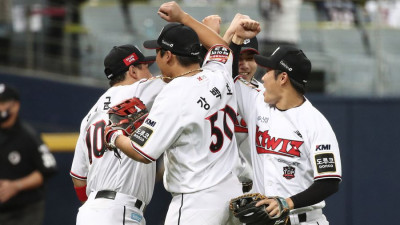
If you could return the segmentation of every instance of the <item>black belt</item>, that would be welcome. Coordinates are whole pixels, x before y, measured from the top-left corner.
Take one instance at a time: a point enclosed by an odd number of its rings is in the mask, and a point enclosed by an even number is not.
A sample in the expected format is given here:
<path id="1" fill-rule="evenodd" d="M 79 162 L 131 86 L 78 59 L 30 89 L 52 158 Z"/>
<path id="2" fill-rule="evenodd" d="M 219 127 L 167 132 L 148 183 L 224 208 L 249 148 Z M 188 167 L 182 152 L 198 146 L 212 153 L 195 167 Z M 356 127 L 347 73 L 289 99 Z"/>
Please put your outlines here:
<path id="1" fill-rule="evenodd" d="M 299 222 L 306 222 L 307 221 L 307 217 L 306 213 L 301 213 L 303 214 L 297 214 Z M 290 225 L 291 224 L 290 217 L 289 218 L 287 225 Z"/>
<path id="2" fill-rule="evenodd" d="M 95 199 L 100 198 L 112 199 L 113 200 L 115 199 L 117 192 L 108 190 L 101 190 L 103 191 L 98 191 L 95 197 Z M 139 209 L 140 209 L 140 208 L 143 204 L 143 202 L 141 200 L 137 199 L 134 206 Z"/>

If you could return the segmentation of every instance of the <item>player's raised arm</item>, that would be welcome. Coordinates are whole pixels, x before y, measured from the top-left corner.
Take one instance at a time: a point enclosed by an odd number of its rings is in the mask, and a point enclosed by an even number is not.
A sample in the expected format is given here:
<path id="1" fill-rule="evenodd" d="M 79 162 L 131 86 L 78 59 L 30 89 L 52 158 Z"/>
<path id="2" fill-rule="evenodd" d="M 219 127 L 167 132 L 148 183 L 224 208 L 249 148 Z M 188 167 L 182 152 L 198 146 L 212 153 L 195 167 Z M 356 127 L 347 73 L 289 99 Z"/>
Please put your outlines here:
<path id="1" fill-rule="evenodd" d="M 241 20 L 244 19 L 250 19 L 250 17 L 249 16 L 238 13 L 237 13 L 231 22 L 230 26 L 229 26 L 224 35 L 223 38 L 227 43 L 230 43 L 235 33 L 237 28 L 239 25 Z"/>
<path id="2" fill-rule="evenodd" d="M 208 15 L 210 16 L 206 16 L 202 21 L 203 24 L 207 26 L 211 29 L 215 31 L 216 33 L 220 34 L 220 30 L 221 18 L 219 15 Z"/>
<path id="3" fill-rule="evenodd" d="M 227 44 L 220 35 L 207 26 L 202 23 L 198 21 L 188 14 L 182 10 L 178 4 L 174 1 L 168 2 L 161 5 L 159 9 L 158 13 L 160 17 L 169 22 L 178 22 L 192 28 L 197 34 L 201 43 L 208 49 L 214 45 L 218 44 L 227 46 Z"/>
<path id="4" fill-rule="evenodd" d="M 261 30 L 259 22 L 256 21 L 251 19 L 250 19 L 243 18 L 239 21 L 234 34 L 232 38 L 232 42 L 236 43 L 234 44 L 239 44 L 241 45 L 245 39 L 249 39 L 255 37 L 260 31 Z"/>

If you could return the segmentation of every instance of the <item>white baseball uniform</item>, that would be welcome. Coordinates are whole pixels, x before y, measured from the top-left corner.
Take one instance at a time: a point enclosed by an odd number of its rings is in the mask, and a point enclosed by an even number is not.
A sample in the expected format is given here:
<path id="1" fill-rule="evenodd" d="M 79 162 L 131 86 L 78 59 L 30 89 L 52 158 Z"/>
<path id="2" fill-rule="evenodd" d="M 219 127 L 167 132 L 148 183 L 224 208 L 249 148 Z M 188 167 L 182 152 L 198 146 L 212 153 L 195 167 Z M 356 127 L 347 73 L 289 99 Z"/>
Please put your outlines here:
<path id="1" fill-rule="evenodd" d="M 143 217 L 143 208 L 149 203 L 153 193 L 155 179 L 156 163 L 146 164 L 134 161 L 118 150 L 122 159 L 118 159 L 114 154 L 104 154 L 106 150 L 104 143 L 104 128 L 108 122 L 109 116 L 107 113 L 111 106 L 118 104 L 125 100 L 134 97 L 139 97 L 149 110 L 152 106 L 155 98 L 165 84 L 160 77 L 154 77 L 149 79 L 144 79 L 131 85 L 116 86 L 108 89 L 99 99 L 82 121 L 80 131 L 80 135 L 76 147 L 70 174 L 74 178 L 87 181 L 87 187 L 86 191 L 88 199 L 84 205 L 80 207 L 77 219 L 77 224 L 145 224 L 145 220 Z M 117 192 L 115 199 L 96 198 L 97 191 L 109 190 Z"/>
<path id="2" fill-rule="evenodd" d="M 140 154 L 149 160 L 154 161 L 163 153 L 165 166 L 164 179 L 164 187 L 174 195 L 167 214 L 165 224 L 217 225 L 226 224 L 233 217 L 229 211 L 228 204 L 230 199 L 241 194 L 241 185 L 236 177 L 231 173 L 238 156 L 238 152 L 236 140 L 234 133 L 234 125 L 236 120 L 237 106 L 233 80 L 231 76 L 232 64 L 232 55 L 229 49 L 224 46 L 216 45 L 209 50 L 204 61 L 202 72 L 190 77 L 179 77 L 172 80 L 161 92 L 157 97 L 146 121 L 132 135 L 132 146 Z M 238 222 L 237 218 L 233 218 L 234 222 Z"/>
<path id="3" fill-rule="evenodd" d="M 258 192 L 270 196 L 279 196 L 287 198 L 305 190 L 312 185 L 314 181 L 327 178 L 336 178 L 341 179 L 342 170 L 338 144 L 336 137 L 329 123 L 323 115 L 312 105 L 308 99 L 300 106 L 282 111 L 264 102 L 263 92 L 241 78 L 237 78 L 235 83 L 235 87 L 238 94 L 238 102 L 239 112 L 247 122 L 254 175 L 253 192 Z M 322 213 L 322 209 L 325 205 L 324 201 L 314 205 L 297 209 L 291 210 L 291 224 L 297 224 L 295 214 L 307 213 L 307 222 L 302 224 L 327 224 L 326 218 Z"/>
<path id="4" fill-rule="evenodd" d="M 252 171 L 252 167 L 250 150 L 250 146 L 247 123 L 246 122 L 240 114 L 236 117 L 238 118 L 238 122 L 235 126 L 235 133 L 237 141 L 239 147 L 239 151 L 240 159 L 239 166 L 236 173 L 238 173 L 238 177 L 241 182 L 248 182 L 253 180 Z M 263 87 L 262 83 L 253 78 L 252 77 L 251 83 L 258 87 L 262 89 Z"/>

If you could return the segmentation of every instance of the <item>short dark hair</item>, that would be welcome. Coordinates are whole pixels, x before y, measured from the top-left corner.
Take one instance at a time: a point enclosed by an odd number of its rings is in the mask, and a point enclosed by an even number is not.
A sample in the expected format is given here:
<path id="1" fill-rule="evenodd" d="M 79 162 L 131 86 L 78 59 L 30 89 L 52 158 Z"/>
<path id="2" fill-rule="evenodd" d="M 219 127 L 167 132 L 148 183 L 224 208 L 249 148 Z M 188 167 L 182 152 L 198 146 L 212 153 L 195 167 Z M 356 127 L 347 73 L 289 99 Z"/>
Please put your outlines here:
<path id="1" fill-rule="evenodd" d="M 306 87 L 305 84 L 301 84 L 301 83 L 295 80 L 289 76 L 288 75 L 291 84 L 292 86 L 299 94 L 304 95 L 306 91 Z M 277 79 L 278 75 L 286 71 L 278 70 L 274 70 L 275 72 L 275 79 Z"/>
<path id="2" fill-rule="evenodd" d="M 113 75 L 109 82 L 109 84 L 111 87 L 120 82 L 124 81 L 126 78 L 126 74 L 129 70 L 129 69 L 128 67 L 128 71 L 123 72 L 118 74 Z M 138 64 L 134 66 L 138 68 L 141 69 L 142 69 L 142 65 L 144 64 Z"/>
<path id="3" fill-rule="evenodd" d="M 182 56 L 176 55 L 178 62 L 183 66 L 189 66 L 193 64 L 200 64 L 201 60 L 202 61 L 200 57 L 198 56 L 192 56 L 188 57 L 186 56 Z M 162 58 L 167 50 L 160 48 L 160 54 Z"/>
<path id="4" fill-rule="evenodd" d="M 120 82 L 124 81 L 126 76 L 127 71 L 125 71 L 125 72 L 117 74 L 114 74 L 112 78 L 109 80 L 109 84 L 111 87 Z"/>

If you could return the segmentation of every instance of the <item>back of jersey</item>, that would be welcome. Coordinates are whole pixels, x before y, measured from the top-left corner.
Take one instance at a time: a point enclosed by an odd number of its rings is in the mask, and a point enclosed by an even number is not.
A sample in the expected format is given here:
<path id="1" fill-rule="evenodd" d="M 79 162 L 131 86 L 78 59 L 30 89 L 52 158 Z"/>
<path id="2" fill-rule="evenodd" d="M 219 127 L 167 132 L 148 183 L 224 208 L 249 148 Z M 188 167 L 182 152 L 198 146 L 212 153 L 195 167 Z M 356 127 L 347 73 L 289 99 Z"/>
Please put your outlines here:
<path id="1" fill-rule="evenodd" d="M 208 54 L 202 72 L 190 77 L 180 77 L 173 80 L 167 85 L 157 97 L 153 107 L 145 123 L 133 134 L 133 145 L 136 150 L 149 160 L 155 160 L 164 152 L 164 161 L 165 165 L 164 184 L 167 191 L 175 193 L 187 193 L 199 191 L 216 185 L 231 175 L 233 166 L 237 161 L 238 153 L 234 131 L 234 125 L 237 121 L 237 105 L 233 81 L 231 77 L 231 62 L 232 58 L 228 49 L 219 46 L 212 48 L 222 52 L 221 60 L 210 57 L 212 50 Z M 222 57 L 226 53 L 226 58 Z"/>
<path id="2" fill-rule="evenodd" d="M 99 99 L 82 122 L 81 126 L 80 135 L 77 144 L 70 174 L 75 178 L 87 181 L 87 196 L 93 191 L 106 190 L 111 190 L 137 197 L 149 204 L 154 187 L 155 173 L 155 164 L 145 164 L 134 161 L 119 151 L 122 159 L 117 158 L 113 152 L 107 152 L 104 142 L 104 129 L 108 122 L 108 116 L 107 112 L 110 107 L 133 97 L 139 97 L 148 108 L 152 106 L 155 97 L 164 86 L 164 82 L 160 79 L 156 78 L 157 79 L 143 80 L 130 85 L 112 87 L 104 94 Z"/>

